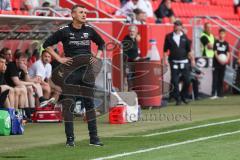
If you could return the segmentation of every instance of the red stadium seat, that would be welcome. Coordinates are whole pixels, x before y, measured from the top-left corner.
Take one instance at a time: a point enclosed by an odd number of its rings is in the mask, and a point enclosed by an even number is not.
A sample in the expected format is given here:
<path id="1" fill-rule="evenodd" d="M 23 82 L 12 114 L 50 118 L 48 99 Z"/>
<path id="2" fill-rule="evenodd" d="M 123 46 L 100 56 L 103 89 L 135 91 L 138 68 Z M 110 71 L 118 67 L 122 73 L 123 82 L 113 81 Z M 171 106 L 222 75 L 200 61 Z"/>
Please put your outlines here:
<path id="1" fill-rule="evenodd" d="M 21 5 L 22 1 L 23 0 L 11 0 L 12 9 L 15 10 L 20 10 Z"/>
<path id="2" fill-rule="evenodd" d="M 0 14 L 11 15 L 15 15 L 15 12 L 13 11 L 8 11 L 2 10 L 1 9 Z"/>

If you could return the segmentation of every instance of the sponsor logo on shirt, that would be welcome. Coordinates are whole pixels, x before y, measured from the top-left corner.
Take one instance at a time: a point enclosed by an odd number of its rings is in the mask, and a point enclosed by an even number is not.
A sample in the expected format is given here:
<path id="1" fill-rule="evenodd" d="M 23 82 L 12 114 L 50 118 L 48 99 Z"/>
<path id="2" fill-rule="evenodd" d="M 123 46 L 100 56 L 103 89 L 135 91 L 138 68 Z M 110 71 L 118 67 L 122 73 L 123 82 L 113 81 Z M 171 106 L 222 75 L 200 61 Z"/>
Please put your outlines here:
<path id="1" fill-rule="evenodd" d="M 90 40 L 83 40 L 79 41 L 71 41 L 70 40 L 69 45 L 80 46 L 89 46 L 90 44 Z"/>
<path id="2" fill-rule="evenodd" d="M 227 48 L 225 45 L 220 46 L 220 44 L 219 43 L 215 44 L 217 45 L 217 50 L 220 51 L 225 52 Z"/>
<path id="3" fill-rule="evenodd" d="M 88 33 L 83 33 L 83 38 L 87 39 L 89 35 Z"/>

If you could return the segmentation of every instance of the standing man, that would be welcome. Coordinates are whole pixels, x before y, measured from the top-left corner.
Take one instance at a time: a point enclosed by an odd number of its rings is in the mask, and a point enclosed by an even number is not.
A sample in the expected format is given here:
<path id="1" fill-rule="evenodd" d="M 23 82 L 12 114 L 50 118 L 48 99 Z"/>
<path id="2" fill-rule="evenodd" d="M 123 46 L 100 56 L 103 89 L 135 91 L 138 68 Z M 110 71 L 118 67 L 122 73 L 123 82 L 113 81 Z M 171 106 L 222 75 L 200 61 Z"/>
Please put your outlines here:
<path id="1" fill-rule="evenodd" d="M 190 77 L 189 79 L 190 73 L 190 67 L 189 58 L 191 61 L 192 66 L 195 66 L 195 61 L 193 56 L 191 52 L 191 43 L 187 36 L 182 32 L 182 25 L 181 21 L 176 20 L 174 23 L 174 32 L 167 34 L 165 38 L 164 47 L 164 51 L 165 63 L 168 65 L 170 62 L 171 76 L 171 84 L 173 85 L 173 89 L 172 93 L 176 101 L 176 105 L 181 105 L 182 100 L 186 105 L 188 103 L 185 98 L 187 98 L 190 81 Z M 179 87 L 179 80 L 181 75 L 182 77 L 183 83 L 183 87 L 181 92 L 180 94 Z M 168 50 L 170 52 L 168 57 L 167 54 Z"/>
<path id="2" fill-rule="evenodd" d="M 223 85 L 226 66 L 226 63 L 220 61 L 222 60 L 219 59 L 219 55 L 224 54 L 226 55 L 228 60 L 229 60 L 230 56 L 229 50 L 229 46 L 228 42 L 225 41 L 226 32 L 224 28 L 223 30 L 222 27 L 219 31 L 219 40 L 216 40 L 214 44 L 214 53 L 215 53 L 213 61 L 213 78 L 212 91 L 212 95 L 211 99 L 216 99 L 219 97 L 223 97 Z"/>
<path id="3" fill-rule="evenodd" d="M 97 32 L 91 27 L 85 24 L 86 20 L 87 9 L 83 6 L 79 5 L 74 5 L 72 9 L 71 14 L 73 21 L 66 26 L 61 28 L 46 40 L 43 46 L 56 60 L 62 64 L 71 65 L 73 61 L 71 57 L 82 55 L 91 55 L 91 40 L 97 44 L 98 48 L 97 58 L 100 58 L 105 44 L 103 40 Z M 96 117 L 96 112 L 95 114 L 93 99 L 84 97 L 82 99 L 82 103 L 86 110 L 86 114 L 88 121 L 88 127 L 90 139 L 90 145 L 99 146 L 104 145 L 100 141 L 97 134 Z M 70 107 L 68 103 L 63 103 L 64 112 L 65 128 L 66 137 L 67 139 L 66 146 L 75 147 L 74 139 L 73 116 L 73 112 Z M 84 75 L 86 67 L 82 67 L 76 71 L 75 71 L 68 76 L 65 82 L 68 84 L 78 85 L 85 86 L 92 88 L 94 87 L 94 81 L 93 69 L 87 72 L 88 76 L 93 77 L 91 84 L 84 82 L 84 79 L 82 78 Z M 59 42 L 63 43 L 64 52 L 66 57 L 61 57 L 54 51 L 55 50 L 51 47 Z M 89 61 L 90 67 L 91 69 L 91 64 L 96 62 L 96 58 L 95 60 L 92 56 Z M 93 96 L 94 93 L 89 93 Z"/>
<path id="4" fill-rule="evenodd" d="M 204 24 L 204 30 L 201 35 L 200 42 L 201 40 L 202 50 L 202 55 L 203 57 L 212 58 L 214 57 L 214 54 L 213 47 L 215 39 L 213 34 L 211 32 L 211 24 L 207 22 L 207 23 Z"/>

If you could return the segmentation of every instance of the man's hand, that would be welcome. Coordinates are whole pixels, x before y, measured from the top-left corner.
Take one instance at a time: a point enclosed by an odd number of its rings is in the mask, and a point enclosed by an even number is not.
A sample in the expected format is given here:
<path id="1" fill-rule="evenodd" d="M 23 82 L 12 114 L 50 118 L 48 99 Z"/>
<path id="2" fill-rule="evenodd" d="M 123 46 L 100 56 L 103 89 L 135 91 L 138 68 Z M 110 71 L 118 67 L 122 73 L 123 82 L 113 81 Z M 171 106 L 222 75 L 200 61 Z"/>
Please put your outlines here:
<path id="1" fill-rule="evenodd" d="M 191 66 L 194 67 L 196 66 L 196 64 L 195 60 L 191 60 Z"/>
<path id="2" fill-rule="evenodd" d="M 94 64 L 95 63 L 100 59 L 101 59 L 101 54 L 102 56 L 103 52 L 104 51 L 98 50 L 96 57 L 92 56 L 90 58 L 90 64 Z"/>
<path id="3" fill-rule="evenodd" d="M 90 64 L 93 64 L 97 62 L 98 60 L 98 58 L 93 56 L 91 56 L 90 59 Z"/>
<path id="4" fill-rule="evenodd" d="M 38 83 L 42 83 L 42 81 L 41 77 L 37 76 L 34 78 L 33 77 L 33 82 Z"/>
<path id="5" fill-rule="evenodd" d="M 163 58 L 163 65 L 169 66 L 168 58 L 166 57 L 167 58 Z"/>
<path id="6" fill-rule="evenodd" d="M 23 70 L 23 72 L 27 73 L 28 71 L 27 65 L 26 65 L 22 63 L 19 65 L 19 68 Z"/>
<path id="7" fill-rule="evenodd" d="M 240 64 L 240 57 L 237 62 L 238 62 L 239 66 Z"/>
<path id="8" fill-rule="evenodd" d="M 68 66 L 69 66 L 73 63 L 73 59 L 70 57 L 61 57 L 57 59 L 58 62 L 62 64 L 64 64 Z"/>

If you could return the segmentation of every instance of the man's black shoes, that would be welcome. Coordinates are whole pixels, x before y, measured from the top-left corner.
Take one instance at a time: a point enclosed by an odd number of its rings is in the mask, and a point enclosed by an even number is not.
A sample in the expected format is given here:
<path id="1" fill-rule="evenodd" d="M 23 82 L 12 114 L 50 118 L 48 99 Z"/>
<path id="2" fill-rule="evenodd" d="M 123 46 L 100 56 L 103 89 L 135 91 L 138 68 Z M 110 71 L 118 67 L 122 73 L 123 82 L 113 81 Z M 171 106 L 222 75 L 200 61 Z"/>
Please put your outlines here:
<path id="1" fill-rule="evenodd" d="M 68 137 L 67 136 L 66 147 L 75 147 L 74 138 L 75 137 Z"/>
<path id="2" fill-rule="evenodd" d="M 103 146 L 104 144 L 100 141 L 98 137 L 91 137 L 90 140 L 90 144 L 88 145 L 97 146 Z"/>

